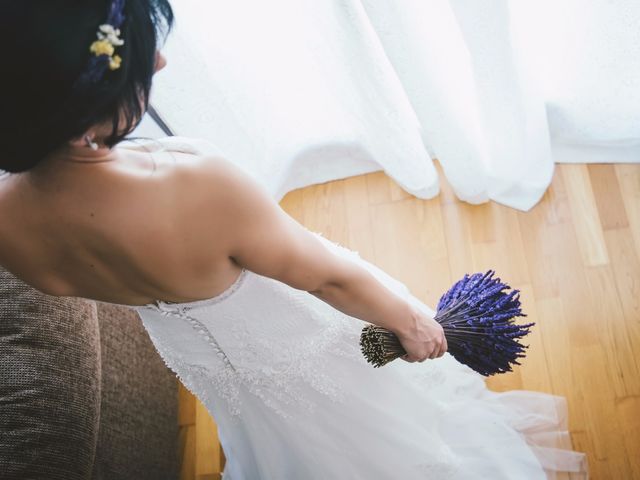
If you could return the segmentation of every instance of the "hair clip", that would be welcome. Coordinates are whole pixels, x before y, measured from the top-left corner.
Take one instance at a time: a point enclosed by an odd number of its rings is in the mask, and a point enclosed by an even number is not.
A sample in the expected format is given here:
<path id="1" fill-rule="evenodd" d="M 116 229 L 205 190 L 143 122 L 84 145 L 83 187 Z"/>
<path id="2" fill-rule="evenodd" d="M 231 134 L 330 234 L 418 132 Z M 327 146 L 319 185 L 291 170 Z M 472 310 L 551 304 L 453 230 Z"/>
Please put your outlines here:
<path id="1" fill-rule="evenodd" d="M 116 70 L 120 68 L 122 59 L 119 55 L 115 55 L 115 48 L 123 45 L 124 41 L 120 36 L 120 29 L 125 19 L 124 12 L 123 14 L 125 0 L 112 0 L 109 9 L 108 15 L 105 23 L 99 26 L 97 33 L 97 40 L 92 43 L 89 50 L 93 54 L 85 71 L 81 74 L 76 83 L 75 87 L 98 82 L 104 75 L 107 70 Z"/>
<path id="2" fill-rule="evenodd" d="M 114 55 L 115 47 L 121 46 L 125 43 L 120 37 L 120 30 L 109 24 L 104 24 L 99 27 L 99 31 L 97 32 L 98 40 L 91 45 L 90 50 L 95 56 L 105 55 L 109 57 L 109 70 L 115 70 L 121 67 L 121 57 L 118 55 Z"/>

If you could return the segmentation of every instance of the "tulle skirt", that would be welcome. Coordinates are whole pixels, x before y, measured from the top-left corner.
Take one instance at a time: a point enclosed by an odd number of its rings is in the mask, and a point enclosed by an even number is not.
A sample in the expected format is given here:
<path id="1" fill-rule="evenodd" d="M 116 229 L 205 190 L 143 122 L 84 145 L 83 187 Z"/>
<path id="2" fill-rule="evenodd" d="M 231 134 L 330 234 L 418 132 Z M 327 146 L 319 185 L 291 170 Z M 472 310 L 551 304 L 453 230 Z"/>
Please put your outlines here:
<path id="1" fill-rule="evenodd" d="M 571 450 L 570 438 L 567 429 L 567 406 L 564 397 L 534 391 L 518 390 L 495 392 L 488 389 L 482 376 L 463 365 L 447 353 L 442 357 L 418 365 L 397 360 L 377 369 L 341 355 L 329 355 L 318 368 L 330 369 L 336 382 L 349 391 L 349 403 L 332 402 L 328 397 L 313 397 L 319 404 L 312 414 L 290 407 L 291 419 L 285 420 L 275 415 L 259 400 L 247 393 L 244 397 L 246 429 L 231 444 L 252 450 L 228 452 L 223 480 L 278 479 L 324 479 L 328 478 L 373 480 L 400 479 L 406 480 L 501 479 L 557 479 L 560 472 L 572 472 L 572 479 L 588 480 L 588 466 L 585 454 Z M 238 436 L 238 428 L 221 428 Z M 227 441 L 220 433 L 223 447 Z"/>
<path id="2" fill-rule="evenodd" d="M 243 393 L 246 429 L 230 444 L 245 446 L 250 452 L 232 451 L 222 480 L 276 479 L 324 479 L 329 478 L 375 480 L 399 479 L 408 480 L 546 479 L 569 478 L 558 473 L 571 473 L 571 479 L 589 479 L 586 454 L 572 450 L 568 426 L 568 408 L 564 397 L 528 390 L 497 392 L 487 389 L 484 377 L 457 361 L 447 352 L 443 357 L 414 364 L 397 359 L 378 369 L 362 361 L 362 354 L 352 349 L 358 333 L 354 330 L 352 336 L 343 338 L 317 365 L 318 372 L 329 372 L 332 378 L 348 395 L 348 402 L 337 402 L 309 390 L 308 395 L 318 404 L 311 414 L 307 409 L 290 406 L 290 420 L 285 420 L 274 414 L 262 402 L 247 392 Z M 413 297 L 421 308 L 429 308 Z M 238 434 L 238 428 L 227 429 Z"/>

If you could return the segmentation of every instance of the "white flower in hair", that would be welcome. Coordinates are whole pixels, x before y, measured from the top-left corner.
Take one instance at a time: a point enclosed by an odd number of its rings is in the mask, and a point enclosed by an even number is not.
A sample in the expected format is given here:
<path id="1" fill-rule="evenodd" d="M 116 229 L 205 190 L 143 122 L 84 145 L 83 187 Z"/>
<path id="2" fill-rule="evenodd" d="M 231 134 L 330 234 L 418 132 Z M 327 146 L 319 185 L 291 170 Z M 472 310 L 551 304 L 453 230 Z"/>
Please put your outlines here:
<path id="1" fill-rule="evenodd" d="M 120 33 L 120 29 L 116 29 L 111 25 L 105 24 L 100 26 L 97 35 L 100 40 L 106 40 L 114 46 L 120 46 L 124 44 L 124 40 L 119 38 Z"/>

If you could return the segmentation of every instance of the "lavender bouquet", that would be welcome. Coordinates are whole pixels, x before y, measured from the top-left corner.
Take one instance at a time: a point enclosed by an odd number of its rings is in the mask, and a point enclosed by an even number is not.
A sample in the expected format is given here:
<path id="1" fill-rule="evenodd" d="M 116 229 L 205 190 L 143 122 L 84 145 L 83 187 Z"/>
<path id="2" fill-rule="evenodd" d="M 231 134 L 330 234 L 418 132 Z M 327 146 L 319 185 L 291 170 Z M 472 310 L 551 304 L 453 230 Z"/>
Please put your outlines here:
<path id="1" fill-rule="evenodd" d="M 510 363 L 520 365 L 516 358 L 525 356 L 523 351 L 530 346 L 521 345 L 516 339 L 529 333 L 529 328 L 536 323 L 517 325 L 511 321 L 517 316 L 527 316 L 521 312 L 518 289 L 506 292 L 510 287 L 493 276 L 495 272 L 490 270 L 485 273 L 467 274 L 452 286 L 440 299 L 434 319 L 443 327 L 448 346 L 448 352 L 457 360 L 483 375 L 487 376 L 512 370 Z M 392 332 L 376 325 L 369 325 L 363 328 L 360 340 L 361 349 L 367 361 L 378 368 L 406 353 L 399 340 Z"/>

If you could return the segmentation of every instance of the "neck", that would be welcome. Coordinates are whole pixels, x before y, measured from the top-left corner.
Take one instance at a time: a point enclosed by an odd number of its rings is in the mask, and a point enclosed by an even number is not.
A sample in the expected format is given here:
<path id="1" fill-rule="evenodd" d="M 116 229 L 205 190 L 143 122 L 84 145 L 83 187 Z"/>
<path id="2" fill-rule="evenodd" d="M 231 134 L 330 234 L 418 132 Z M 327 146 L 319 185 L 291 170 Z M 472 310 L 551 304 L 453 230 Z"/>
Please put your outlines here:
<path id="1" fill-rule="evenodd" d="M 47 158 L 45 161 L 51 160 L 59 162 L 92 163 L 96 163 L 106 161 L 112 161 L 114 158 L 113 149 L 103 145 L 100 145 L 96 151 L 84 145 L 81 146 L 70 144 L 59 149 Z"/>
<path id="2" fill-rule="evenodd" d="M 94 151 L 88 147 L 73 146 L 69 145 L 61 148 L 49 155 L 26 173 L 24 179 L 33 186 L 42 191 L 49 191 L 50 187 L 64 181 L 68 175 L 72 175 L 81 171 L 84 173 L 101 171 L 102 167 L 106 167 L 112 164 L 117 158 L 115 150 L 103 146 Z"/>
<path id="3" fill-rule="evenodd" d="M 36 174 L 43 172 L 50 173 L 52 168 L 58 171 L 65 168 L 78 166 L 82 167 L 92 165 L 112 162 L 116 159 L 115 150 L 105 146 L 100 146 L 96 151 L 86 146 L 68 145 L 60 148 L 46 157 L 33 169 L 29 171 Z"/>

